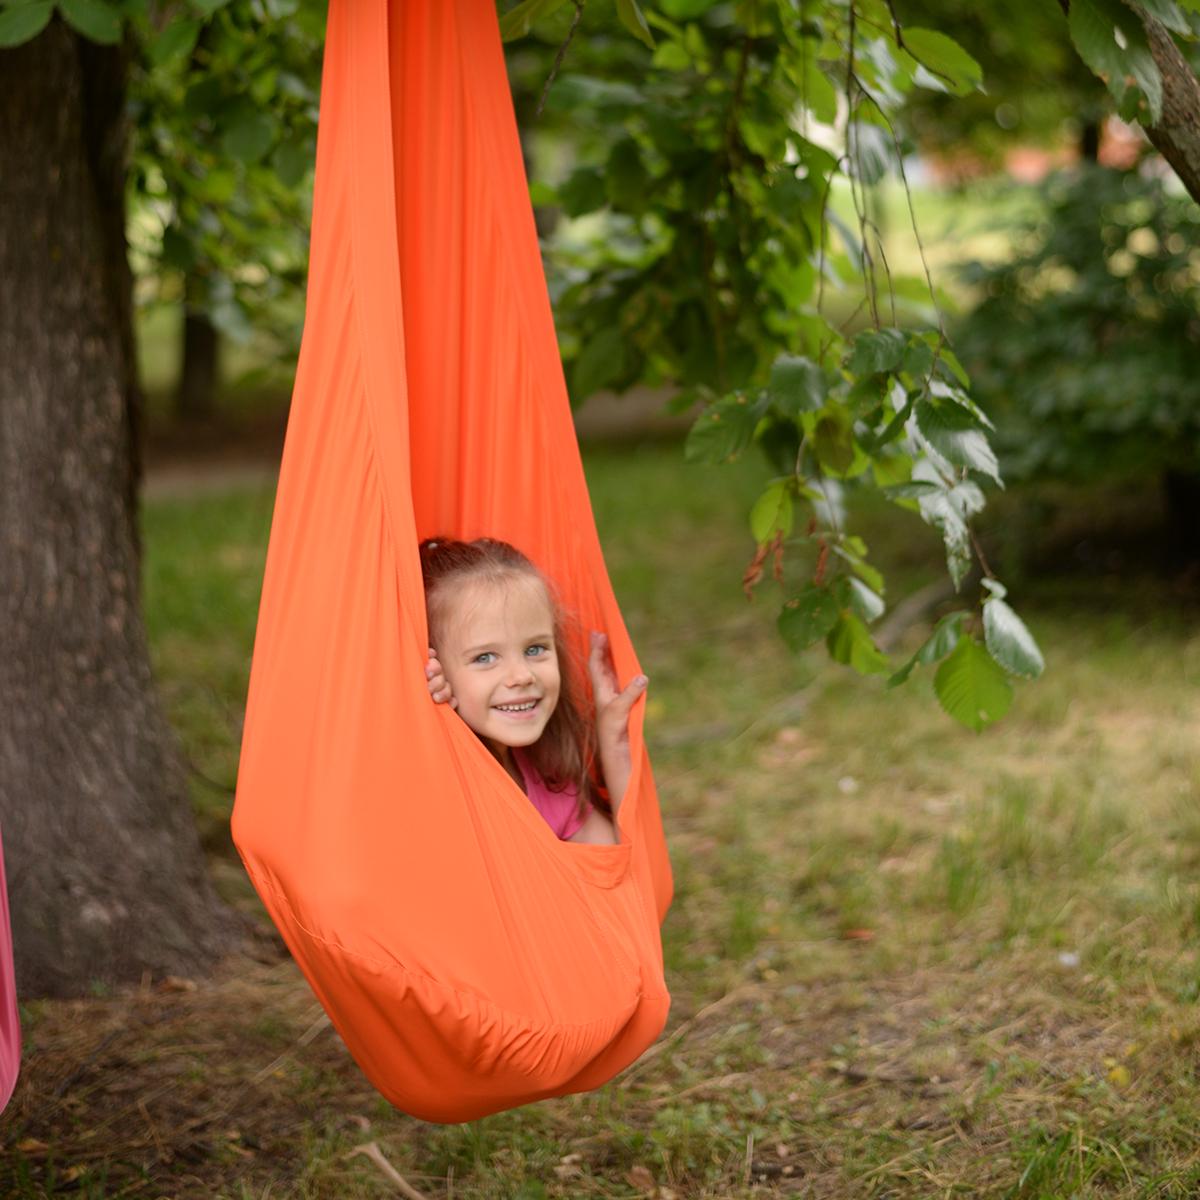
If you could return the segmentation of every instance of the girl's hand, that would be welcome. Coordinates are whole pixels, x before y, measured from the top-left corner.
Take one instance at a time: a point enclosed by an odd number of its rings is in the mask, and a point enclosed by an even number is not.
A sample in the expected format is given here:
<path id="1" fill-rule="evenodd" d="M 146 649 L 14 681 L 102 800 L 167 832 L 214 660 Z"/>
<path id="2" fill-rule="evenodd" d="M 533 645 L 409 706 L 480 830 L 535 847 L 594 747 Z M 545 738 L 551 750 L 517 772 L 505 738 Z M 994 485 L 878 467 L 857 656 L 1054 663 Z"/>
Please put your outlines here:
<path id="1" fill-rule="evenodd" d="M 451 687 L 445 677 L 442 667 L 437 658 L 437 651 L 430 646 L 428 660 L 425 671 L 431 697 L 437 703 L 448 703 L 452 709 L 457 709 L 457 700 L 453 695 Z"/>
<path id="2" fill-rule="evenodd" d="M 595 703 L 598 746 L 603 757 L 606 750 L 617 749 L 628 742 L 628 720 L 633 705 L 646 689 L 648 681 L 646 676 L 637 674 L 623 690 L 619 690 L 619 683 L 613 666 L 607 635 L 593 631 L 591 635 L 591 646 L 588 663 Z"/>

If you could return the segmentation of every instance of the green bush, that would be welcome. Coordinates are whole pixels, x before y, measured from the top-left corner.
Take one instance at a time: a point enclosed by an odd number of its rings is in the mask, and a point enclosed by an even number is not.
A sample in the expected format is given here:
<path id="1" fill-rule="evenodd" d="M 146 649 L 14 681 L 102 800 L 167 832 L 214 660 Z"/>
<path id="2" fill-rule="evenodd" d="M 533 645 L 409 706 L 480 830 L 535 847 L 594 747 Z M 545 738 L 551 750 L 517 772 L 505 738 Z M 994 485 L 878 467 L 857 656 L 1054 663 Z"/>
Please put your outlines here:
<path id="1" fill-rule="evenodd" d="M 1006 479 L 1052 478 L 1079 481 L 1165 474 L 1169 495 L 1200 469 L 1200 210 L 1191 199 L 1142 174 L 1087 165 L 1051 177 L 1043 186 L 1038 214 L 1016 230 L 1013 257 L 999 265 L 967 264 L 962 273 L 983 295 L 959 332 L 955 342 L 975 384 L 975 396 L 997 424 L 995 443 Z"/>

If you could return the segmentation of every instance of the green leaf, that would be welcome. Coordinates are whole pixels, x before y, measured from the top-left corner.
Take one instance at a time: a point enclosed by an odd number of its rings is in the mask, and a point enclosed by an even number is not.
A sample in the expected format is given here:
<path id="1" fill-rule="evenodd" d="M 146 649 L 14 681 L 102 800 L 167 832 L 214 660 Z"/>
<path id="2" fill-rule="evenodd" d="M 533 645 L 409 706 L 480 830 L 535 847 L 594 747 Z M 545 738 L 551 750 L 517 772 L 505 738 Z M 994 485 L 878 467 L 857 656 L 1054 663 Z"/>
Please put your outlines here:
<path id="1" fill-rule="evenodd" d="M 499 23 L 502 40 L 507 42 L 527 35 L 535 22 L 558 8 L 565 0 L 523 0 L 517 6 L 502 16 Z"/>
<path id="2" fill-rule="evenodd" d="M 625 369 L 625 342 L 619 328 L 609 327 L 598 332 L 584 347 L 573 363 L 571 377 L 571 392 L 573 400 L 577 403 L 617 381 Z"/>
<path id="3" fill-rule="evenodd" d="M 652 50 L 655 48 L 654 38 L 639 5 L 636 0 L 616 0 L 616 7 L 618 16 L 622 24 L 636 37 Z"/>
<path id="4" fill-rule="evenodd" d="M 684 448 L 685 460 L 694 463 L 722 463 L 734 459 L 750 442 L 758 422 L 758 413 L 743 397 L 735 396 L 718 401 L 699 416 L 688 433 Z"/>
<path id="5" fill-rule="evenodd" d="M 921 28 L 903 28 L 902 35 L 904 46 L 913 56 L 942 81 L 951 92 L 961 96 L 981 89 L 982 69 L 977 61 L 953 39 L 939 31 Z"/>
<path id="6" fill-rule="evenodd" d="M 965 389 L 970 386 L 970 380 L 968 375 L 957 356 L 951 351 L 949 347 L 943 344 L 938 355 L 939 361 L 945 364 Z"/>
<path id="7" fill-rule="evenodd" d="M 575 169 L 559 188 L 559 196 L 564 212 L 571 217 L 577 217 L 604 207 L 607 202 L 607 195 L 604 175 L 594 167 L 587 166 Z"/>
<path id="8" fill-rule="evenodd" d="M 1191 27 L 1179 6 L 1174 0 L 1138 0 L 1139 6 L 1149 15 L 1174 32 L 1190 37 L 1192 33 Z M 1198 5 L 1190 5 L 1195 9 Z"/>
<path id="9" fill-rule="evenodd" d="M 1043 672 L 1045 663 L 1037 643 L 1013 609 L 1003 599 L 993 598 L 985 602 L 983 612 L 985 636 L 989 653 L 1003 668 L 1013 674 L 1035 678 Z"/>
<path id="10" fill-rule="evenodd" d="M 815 51 L 811 46 L 806 48 L 802 65 L 799 71 L 793 73 L 792 77 L 799 89 L 801 102 L 810 110 L 818 121 L 831 125 L 836 122 L 838 105 L 838 90 L 821 68 Z"/>
<path id="11" fill-rule="evenodd" d="M 848 665 L 857 672 L 864 675 L 890 672 L 889 659 L 875 645 L 867 627 L 858 616 L 850 612 L 841 612 L 837 623 L 827 636 L 827 645 L 830 655 L 835 661 Z"/>
<path id="12" fill-rule="evenodd" d="M 850 576 L 843 579 L 847 605 L 869 625 L 878 619 L 885 610 L 885 603 L 882 597 L 860 579 Z"/>
<path id="13" fill-rule="evenodd" d="M 280 143 L 272 155 L 271 164 L 276 174 L 285 187 L 292 188 L 297 187 L 305 177 L 313 163 L 310 147 L 297 139 L 290 139 Z"/>
<path id="14" fill-rule="evenodd" d="M 930 636 L 907 663 L 887 681 L 890 688 L 903 684 L 918 664 L 927 666 L 943 658 L 952 651 L 957 644 L 962 632 L 962 625 L 968 614 L 962 610 L 947 615 L 939 620 Z"/>
<path id="15" fill-rule="evenodd" d="M 850 122 L 847 132 L 848 171 L 868 186 L 878 183 L 889 171 L 893 163 L 894 147 L 889 135 L 877 125 L 860 118 Z"/>
<path id="16" fill-rule="evenodd" d="M 277 122 L 270 113 L 256 111 L 242 111 L 225 130 L 221 139 L 221 147 L 227 155 L 248 165 L 256 163 L 262 159 L 275 141 L 278 134 Z"/>
<path id="17" fill-rule="evenodd" d="M 889 328 L 880 330 L 869 330 L 859 334 L 854 340 L 848 368 L 855 375 L 893 372 L 900 367 L 906 348 L 906 336 L 901 330 Z"/>
<path id="18" fill-rule="evenodd" d="M 653 66 L 666 70 L 675 72 L 689 69 L 692 65 L 692 60 L 686 48 L 680 41 L 670 40 L 659 44 L 652 59 Z"/>
<path id="19" fill-rule="evenodd" d="M 0 48 L 19 45 L 31 40 L 41 32 L 48 23 L 53 11 L 53 4 L 48 2 L 28 4 L 0 11 Z"/>
<path id="20" fill-rule="evenodd" d="M 876 457 L 872 462 L 872 471 L 875 484 L 886 493 L 887 488 L 909 482 L 912 478 L 913 460 L 905 454 L 889 454 Z"/>
<path id="21" fill-rule="evenodd" d="M 879 570 L 866 561 L 866 549 L 864 545 L 861 550 L 853 548 L 853 543 L 858 542 L 857 538 L 847 538 L 844 545 L 834 545 L 834 552 L 848 564 L 853 572 L 857 575 L 872 589 L 882 595 L 886 590 L 884 577 Z"/>
<path id="22" fill-rule="evenodd" d="M 928 374 L 933 364 L 934 358 L 933 348 L 922 338 L 913 338 L 909 343 L 905 351 L 901 364 L 901 370 L 908 374 L 915 382 L 924 379 Z"/>
<path id="23" fill-rule="evenodd" d="M 855 460 L 855 445 L 852 426 L 847 415 L 839 409 L 827 409 L 818 419 L 813 432 L 812 443 L 815 454 L 820 462 L 834 472 L 845 473 Z"/>
<path id="24" fill-rule="evenodd" d="M 1069 31 L 1077 50 L 1089 67 L 1103 79 L 1119 104 L 1125 99 L 1131 76 L 1148 100 L 1151 123 L 1156 123 L 1161 117 L 1162 95 L 1161 75 L 1150 51 L 1146 33 L 1140 17 L 1120 0 L 1072 0 L 1068 15 Z"/>
<path id="25" fill-rule="evenodd" d="M 997 458 L 976 416 L 963 406 L 951 401 L 936 405 L 924 399 L 916 407 L 917 424 L 922 435 L 933 449 L 950 463 L 985 473 L 997 483 L 1002 483 Z"/>
<path id="26" fill-rule="evenodd" d="M 231 0 L 190 0 L 191 7 L 205 15 L 210 16 L 217 11 L 227 6 Z"/>
<path id="27" fill-rule="evenodd" d="M 823 370 L 807 357 L 783 355 L 775 360 L 771 370 L 767 389 L 770 400 L 779 406 L 785 414 L 794 417 L 803 411 L 819 409 L 824 403 L 828 389 Z"/>
<path id="28" fill-rule="evenodd" d="M 120 13 L 105 0 L 58 0 L 58 8 L 65 20 L 78 32 L 90 40 L 102 44 L 117 44 L 122 38 L 122 23 Z"/>
<path id="29" fill-rule="evenodd" d="M 794 519 L 794 508 L 791 478 L 773 482 L 763 492 L 752 507 L 749 519 L 752 535 L 759 544 L 770 542 L 780 533 L 786 538 L 792 531 Z"/>
<path id="30" fill-rule="evenodd" d="M 648 178 L 637 143 L 630 137 L 619 140 L 610 154 L 605 175 L 606 193 L 611 204 L 616 208 L 626 211 L 638 211 L 644 208 L 646 199 Z"/>
<path id="31" fill-rule="evenodd" d="M 935 676 L 934 687 L 940 703 L 947 713 L 964 725 L 978 732 L 991 723 L 1003 717 L 1011 705 L 1013 694 L 1008 678 L 1004 671 L 976 640 L 968 636 L 962 636 L 951 654 L 941 664 Z"/>
<path id="32" fill-rule="evenodd" d="M 840 618 L 839 605 L 829 589 L 811 584 L 798 596 L 787 601 L 780 613 L 778 620 L 778 629 L 785 642 L 793 652 L 798 653 L 811 646 L 828 635 Z"/>
<path id="33" fill-rule="evenodd" d="M 228 202 L 236 192 L 237 178 L 235 171 L 230 168 L 218 168 L 209 171 L 195 179 L 193 186 L 195 198 L 216 205 L 222 205 Z"/>
<path id="34" fill-rule="evenodd" d="M 148 56 L 152 64 L 161 66 L 173 61 L 185 58 L 193 52 L 202 24 L 199 20 L 176 20 L 166 27 L 162 32 L 151 44 L 148 51 Z"/>
<path id="35" fill-rule="evenodd" d="M 901 499 L 918 499 L 924 496 L 934 494 L 942 490 L 939 485 L 928 481 L 918 480 L 911 480 L 899 484 L 889 485 L 880 488 L 881 493 L 888 499 L 893 501 Z"/>
<path id="36" fill-rule="evenodd" d="M 960 587 L 970 569 L 973 555 L 967 521 L 984 507 L 984 497 L 977 484 L 967 478 L 947 486 L 928 461 L 922 460 L 914 466 L 914 478 L 939 484 L 936 491 L 917 497 L 922 519 L 942 533 L 946 549 L 948 568 L 956 588 Z"/>

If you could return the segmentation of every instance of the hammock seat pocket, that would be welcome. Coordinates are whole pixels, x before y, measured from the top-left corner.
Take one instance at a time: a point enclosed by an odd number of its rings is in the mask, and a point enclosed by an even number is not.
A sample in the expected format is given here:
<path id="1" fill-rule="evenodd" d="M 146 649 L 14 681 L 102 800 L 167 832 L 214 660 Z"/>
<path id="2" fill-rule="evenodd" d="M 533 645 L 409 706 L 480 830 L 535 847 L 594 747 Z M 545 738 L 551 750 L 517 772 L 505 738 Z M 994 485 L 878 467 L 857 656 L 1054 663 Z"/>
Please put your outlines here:
<path id="1" fill-rule="evenodd" d="M 429 701 L 423 671 L 428 640 L 417 546 L 427 536 L 498 537 L 515 543 L 545 570 L 578 620 L 577 656 L 589 628 L 607 631 L 622 680 L 639 670 L 603 561 L 569 410 L 492 0 L 331 0 L 324 65 L 307 313 L 267 558 L 233 821 L 234 840 L 259 894 L 338 1032 L 373 1084 L 398 1108 L 429 1121 L 461 1121 L 534 1100 L 597 1087 L 635 1059 L 661 1032 L 668 1009 L 659 928 L 672 896 L 670 868 L 637 705 L 630 729 L 635 771 L 620 811 L 620 846 L 563 844 L 456 714 Z"/>

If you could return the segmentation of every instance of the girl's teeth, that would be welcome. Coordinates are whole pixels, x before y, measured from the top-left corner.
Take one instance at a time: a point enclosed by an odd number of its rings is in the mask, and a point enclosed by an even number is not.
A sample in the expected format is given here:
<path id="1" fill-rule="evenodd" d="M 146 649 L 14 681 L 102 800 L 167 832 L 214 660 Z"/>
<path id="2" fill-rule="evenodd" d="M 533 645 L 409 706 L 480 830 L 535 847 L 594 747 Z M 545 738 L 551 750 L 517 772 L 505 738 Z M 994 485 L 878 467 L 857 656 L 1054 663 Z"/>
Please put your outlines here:
<path id="1" fill-rule="evenodd" d="M 518 712 L 527 711 L 533 708 L 536 702 L 532 701 L 518 705 L 503 705 L 497 706 L 501 711 L 510 712 Z"/>

